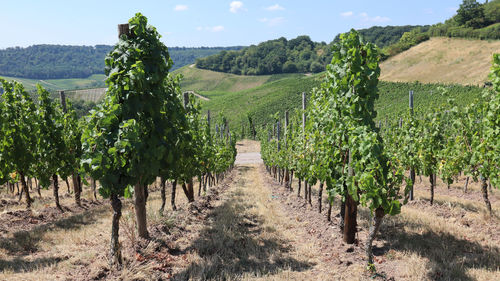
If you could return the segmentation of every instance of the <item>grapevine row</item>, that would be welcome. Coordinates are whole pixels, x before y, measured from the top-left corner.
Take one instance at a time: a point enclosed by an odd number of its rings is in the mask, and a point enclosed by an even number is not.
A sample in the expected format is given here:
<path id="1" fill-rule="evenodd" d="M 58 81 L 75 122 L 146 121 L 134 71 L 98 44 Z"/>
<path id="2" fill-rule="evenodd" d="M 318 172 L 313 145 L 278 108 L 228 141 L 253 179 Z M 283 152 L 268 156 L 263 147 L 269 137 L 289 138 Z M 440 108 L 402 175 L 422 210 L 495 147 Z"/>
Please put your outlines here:
<path id="1" fill-rule="evenodd" d="M 86 116 L 79 120 L 70 102 L 60 104 L 49 98 L 49 93 L 39 85 L 37 90 L 38 102 L 34 101 L 20 83 L 1 80 L 0 115 L 0 183 L 21 181 L 26 201 L 26 207 L 30 209 L 32 200 L 26 179 L 37 178 L 42 188 L 48 188 L 52 180 L 56 206 L 62 211 L 58 194 L 58 177 L 66 179 L 72 175 L 75 191 L 75 201 L 80 206 L 81 180 L 90 177 L 95 188 L 97 180 L 100 184 L 99 193 L 103 198 L 109 198 L 113 211 L 110 254 L 110 263 L 117 266 L 122 262 L 118 233 L 122 207 L 122 198 L 133 197 L 139 237 L 148 238 L 146 203 L 148 195 L 148 186 L 160 178 L 162 205 L 159 211 L 162 215 L 166 202 L 165 181 L 172 181 L 172 209 L 176 209 L 175 200 L 176 186 L 180 184 L 190 203 L 195 200 L 193 178 L 198 178 L 199 183 L 198 196 L 220 180 L 232 169 L 236 155 L 236 139 L 231 136 L 226 120 L 222 114 L 215 121 L 201 115 L 199 104 L 187 94 L 182 94 L 180 88 L 180 77 L 174 77 L 169 73 L 172 63 L 167 48 L 160 40 L 160 36 L 154 27 L 148 25 L 146 17 L 138 13 L 123 27 L 119 42 L 107 56 L 105 62 L 108 87 L 103 101 Z M 211 129 L 215 123 L 215 134 Z"/>
<path id="2" fill-rule="evenodd" d="M 268 172 L 289 189 L 294 176 L 298 179 L 298 196 L 300 197 L 303 182 L 304 200 L 311 204 L 311 187 L 319 182 L 318 211 L 322 213 L 322 193 L 325 186 L 330 201 L 327 218 L 330 220 L 333 199 L 338 195 L 343 199 L 340 208 L 341 221 L 340 225 L 345 243 L 354 243 L 357 223 L 357 206 L 361 205 L 370 208 L 372 219 L 366 248 L 369 267 L 373 267 L 371 244 L 385 214 L 394 215 L 400 213 L 402 204 L 413 198 L 413 185 L 415 181 L 415 173 L 430 177 L 433 190 L 437 173 L 448 185 L 461 172 L 474 178 L 481 177 L 483 196 L 491 214 L 486 188 L 488 179 L 493 186 L 499 186 L 500 150 L 500 55 L 495 55 L 491 77 L 495 91 L 486 90 L 482 102 L 473 103 L 464 110 L 460 110 L 451 100 L 433 112 L 422 114 L 412 108 L 401 121 L 397 120 L 381 129 L 375 125 L 374 119 L 376 115 L 373 105 L 378 96 L 377 84 L 380 71 L 378 64 L 379 53 L 376 47 L 369 43 L 365 44 L 356 31 L 341 36 L 341 41 L 333 47 L 334 56 L 331 64 L 327 66 L 326 77 L 320 87 L 313 89 L 307 107 L 303 96 L 303 109 L 294 111 L 290 118 L 286 112 L 284 125 L 280 116 L 274 115 L 274 121 L 258 133 L 261 144 L 261 153 Z"/>

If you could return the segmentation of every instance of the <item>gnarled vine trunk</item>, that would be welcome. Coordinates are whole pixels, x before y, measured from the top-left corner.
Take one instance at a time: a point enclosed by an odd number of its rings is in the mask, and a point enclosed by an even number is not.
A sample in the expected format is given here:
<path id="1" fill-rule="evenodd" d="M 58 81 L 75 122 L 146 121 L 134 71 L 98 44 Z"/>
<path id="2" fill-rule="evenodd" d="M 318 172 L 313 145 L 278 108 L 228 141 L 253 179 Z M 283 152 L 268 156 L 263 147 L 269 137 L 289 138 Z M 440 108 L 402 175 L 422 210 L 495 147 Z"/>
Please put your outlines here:
<path id="1" fill-rule="evenodd" d="M 93 192 L 94 200 L 98 201 L 97 200 L 97 186 L 96 181 L 93 177 L 91 180 L 91 184 Z"/>
<path id="2" fill-rule="evenodd" d="M 164 208 L 166 203 L 166 179 L 163 177 L 162 176 L 160 180 L 161 194 L 161 199 L 162 201 L 161 206 L 159 210 L 160 215 L 163 215 Z"/>
<path id="3" fill-rule="evenodd" d="M 433 205 L 434 195 L 435 179 L 434 173 L 433 175 L 432 173 L 429 177 L 430 183 L 430 193 L 431 191 L 430 199 L 430 205 Z"/>
<path id="4" fill-rule="evenodd" d="M 176 192 L 177 180 L 175 180 L 172 182 L 172 186 L 171 203 L 172 209 L 174 210 L 178 209 L 176 207 L 175 200 Z"/>
<path id="5" fill-rule="evenodd" d="M 340 209 L 340 229 L 343 234 L 344 229 L 345 211 L 345 196 L 342 196 L 341 200 Z"/>
<path id="6" fill-rule="evenodd" d="M 380 207 L 375 210 L 375 213 L 373 217 L 372 215 L 372 222 L 369 229 L 369 233 L 368 240 L 366 244 L 366 252 L 368 261 L 368 265 L 373 264 L 373 260 L 372 245 L 379 228 L 382 222 L 383 218 L 385 214 L 383 209 Z"/>
<path id="7" fill-rule="evenodd" d="M 319 213 L 323 212 L 322 211 L 322 199 L 323 185 L 324 185 L 322 181 L 319 186 L 318 199 L 318 201 Z"/>
<path id="8" fill-rule="evenodd" d="M 300 197 L 301 187 L 301 179 L 298 179 L 298 191 L 297 196 Z"/>
<path id="9" fill-rule="evenodd" d="M 410 170 L 410 178 L 412 182 L 410 189 L 409 196 L 409 200 L 412 201 L 414 200 L 414 191 L 415 179 L 416 179 L 415 175 L 415 171 L 412 167 Z"/>
<path id="10" fill-rule="evenodd" d="M 58 182 L 58 178 L 57 174 L 53 174 L 52 176 L 53 182 L 53 193 L 57 209 L 58 208 L 61 212 L 65 212 L 64 211 L 61 206 L 59 202 L 59 197 L 58 193 L 59 187 Z"/>
<path id="11" fill-rule="evenodd" d="M 112 193 L 110 198 L 113 211 L 111 236 L 110 259 L 109 257 L 110 266 L 114 266 L 121 265 L 122 263 L 121 249 L 119 241 L 119 223 L 121 215 L 122 204 L 116 193 Z"/>
<path id="12" fill-rule="evenodd" d="M 75 202 L 78 206 L 81 206 L 81 200 L 80 187 L 79 185 L 77 173 L 73 173 L 72 178 L 74 192 L 74 196 Z"/>
<path id="13" fill-rule="evenodd" d="M 481 178 L 482 182 L 482 187 L 481 187 L 483 198 L 484 201 L 490 217 L 493 215 L 491 205 L 488 196 L 488 186 L 487 179 L 485 178 Z"/>
<path id="14" fill-rule="evenodd" d="M 28 186 L 27 185 L 23 172 L 19 171 L 18 173 L 19 173 L 21 180 L 22 188 L 25 194 L 26 202 L 26 208 L 29 209 L 31 208 L 32 199 L 31 199 Z"/>
<path id="15" fill-rule="evenodd" d="M 134 185 L 135 207 L 136 218 L 137 224 L 138 234 L 140 238 L 149 239 L 149 234 L 147 228 L 146 206 L 145 189 L 142 183 L 139 182 Z"/>

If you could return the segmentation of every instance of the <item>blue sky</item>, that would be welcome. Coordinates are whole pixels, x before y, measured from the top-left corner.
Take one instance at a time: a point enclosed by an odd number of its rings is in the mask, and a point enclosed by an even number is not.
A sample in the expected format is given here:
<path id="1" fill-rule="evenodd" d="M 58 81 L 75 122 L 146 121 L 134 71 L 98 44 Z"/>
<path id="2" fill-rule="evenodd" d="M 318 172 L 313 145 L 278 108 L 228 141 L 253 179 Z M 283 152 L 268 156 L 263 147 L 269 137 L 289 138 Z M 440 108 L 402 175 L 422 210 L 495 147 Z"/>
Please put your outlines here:
<path id="1" fill-rule="evenodd" d="M 117 40 L 117 24 L 124 23 L 137 12 L 143 13 L 162 35 L 162 39 L 167 46 L 227 46 L 256 44 L 260 42 L 281 37 L 294 38 L 299 35 L 308 35 L 315 41 L 330 42 L 338 33 L 345 32 L 352 28 L 366 28 L 371 26 L 432 24 L 443 21 L 453 15 L 462 1 L 458 0 L 429 0 L 413 1 L 391 0 L 352 0 L 346 1 L 328 0 L 303 0 L 299 1 L 281 0 L 243 0 L 239 1 L 225 0 L 203 0 L 179 1 L 129 0 L 116 1 L 108 0 L 15 0 L 4 0 L 0 10 L 0 19 L 1 33 L 0 48 L 38 44 L 89 45 L 104 44 L 114 44 Z"/>

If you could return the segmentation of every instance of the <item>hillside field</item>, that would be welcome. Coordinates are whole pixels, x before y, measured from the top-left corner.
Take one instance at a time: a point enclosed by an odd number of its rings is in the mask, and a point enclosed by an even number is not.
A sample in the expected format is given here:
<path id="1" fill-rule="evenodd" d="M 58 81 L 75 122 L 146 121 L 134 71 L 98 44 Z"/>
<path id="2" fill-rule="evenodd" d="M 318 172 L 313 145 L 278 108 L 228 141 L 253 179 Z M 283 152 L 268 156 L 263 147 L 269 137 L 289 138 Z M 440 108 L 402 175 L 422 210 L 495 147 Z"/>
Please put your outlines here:
<path id="1" fill-rule="evenodd" d="M 174 74 L 182 74 L 184 78 L 181 82 L 182 91 L 194 91 L 210 100 L 200 100 L 203 110 L 210 110 L 216 114 L 222 111 L 228 118 L 232 127 L 237 133 L 241 132 L 241 124 L 247 125 L 247 113 L 251 116 L 257 126 L 270 122 L 271 116 L 277 112 L 283 114 L 285 110 L 292 111 L 301 107 L 301 93 L 306 92 L 309 96 L 312 89 L 320 85 L 324 77 L 324 73 L 310 75 L 290 74 L 285 74 L 269 76 L 243 76 L 185 67 L 174 72 Z M 456 98 L 458 105 L 465 105 L 481 98 L 483 88 L 472 86 L 411 83 L 399 83 L 379 81 L 379 98 L 376 104 L 378 115 L 377 119 L 384 122 L 386 119 L 394 121 L 407 112 L 408 106 L 408 95 L 410 90 L 414 90 L 416 110 L 429 111 L 435 106 L 446 102 L 446 98 L 440 95 L 440 86 L 449 91 L 451 95 Z"/>
<path id="2" fill-rule="evenodd" d="M 0 76 L 1 77 L 7 80 L 12 81 L 14 80 L 22 83 L 27 90 L 31 91 L 36 89 L 36 85 L 39 84 L 49 91 L 71 90 L 76 89 L 80 89 L 97 88 L 104 87 L 104 81 L 107 77 L 103 74 L 94 74 L 87 78 L 58 79 L 52 79 L 42 80 L 22 78 L 4 76 Z"/>
<path id="3" fill-rule="evenodd" d="M 488 41 L 438 37 L 434 37 L 429 40 L 420 44 L 381 63 L 381 80 L 396 82 L 407 82 L 418 81 L 422 83 L 456 83 L 464 85 L 483 85 L 488 79 L 488 74 L 490 70 L 493 52 L 500 52 L 500 40 L 494 40 Z"/>

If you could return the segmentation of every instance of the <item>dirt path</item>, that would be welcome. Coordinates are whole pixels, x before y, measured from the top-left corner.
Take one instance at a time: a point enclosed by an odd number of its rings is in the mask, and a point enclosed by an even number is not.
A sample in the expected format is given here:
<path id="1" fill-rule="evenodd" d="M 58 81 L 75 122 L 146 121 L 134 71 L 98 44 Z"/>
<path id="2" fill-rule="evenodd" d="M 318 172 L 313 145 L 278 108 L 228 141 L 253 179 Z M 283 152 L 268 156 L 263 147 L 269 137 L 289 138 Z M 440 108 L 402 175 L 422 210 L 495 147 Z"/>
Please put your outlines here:
<path id="1" fill-rule="evenodd" d="M 261 156 L 259 152 L 249 152 L 245 153 L 238 153 L 236 158 L 235 163 L 237 165 L 256 164 L 259 164 L 263 163 Z"/>
<path id="2" fill-rule="evenodd" d="M 281 209 L 279 201 L 273 200 L 273 194 L 266 182 L 265 176 L 260 171 L 263 165 L 257 162 L 261 161 L 258 153 L 248 151 L 248 145 L 252 144 L 247 142 L 247 146 L 240 149 L 245 151 L 238 156 L 238 162 L 232 185 L 208 216 L 207 225 L 199 231 L 199 235 L 187 246 L 181 247 L 181 251 L 193 250 L 188 260 L 192 260 L 188 267 L 173 275 L 174 280 L 183 280 L 192 279 L 196 280 L 219 279 L 223 277 L 228 280 L 329 280 L 328 268 L 321 263 L 321 257 L 316 254 L 320 250 L 314 242 L 307 239 L 308 233 L 303 229 L 296 227 L 297 221 L 288 217 Z"/>
<path id="3" fill-rule="evenodd" d="M 186 91 L 187 93 L 192 94 L 197 97 L 205 101 L 209 101 L 210 99 L 197 93 L 193 91 Z"/>

